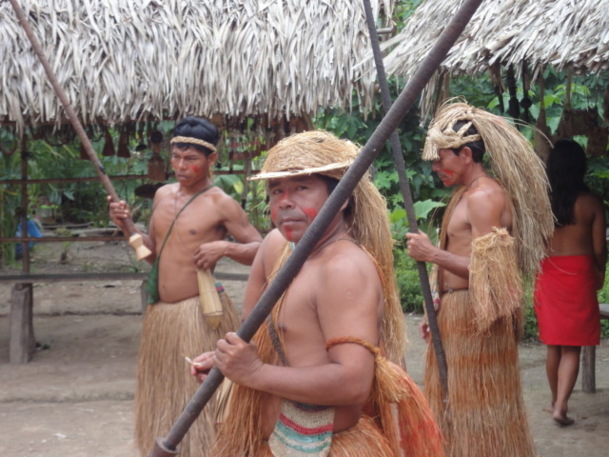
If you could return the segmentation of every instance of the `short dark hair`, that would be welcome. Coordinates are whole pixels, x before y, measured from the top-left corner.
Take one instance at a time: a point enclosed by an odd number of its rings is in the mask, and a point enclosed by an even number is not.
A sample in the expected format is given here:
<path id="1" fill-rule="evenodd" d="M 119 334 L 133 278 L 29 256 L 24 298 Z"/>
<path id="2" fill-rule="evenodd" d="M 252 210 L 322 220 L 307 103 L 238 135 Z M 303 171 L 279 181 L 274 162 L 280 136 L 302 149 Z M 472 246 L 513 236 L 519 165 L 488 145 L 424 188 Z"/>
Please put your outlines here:
<path id="1" fill-rule="evenodd" d="M 456 154 L 454 155 L 459 155 L 460 151 L 465 147 L 468 147 L 472 152 L 472 158 L 474 162 L 482 162 L 485 151 L 485 146 L 484 141 L 481 139 L 476 141 L 466 143 L 457 148 L 451 150 Z M 468 123 L 469 121 L 464 120 L 460 120 L 455 122 L 452 129 L 456 132 Z M 478 132 L 472 123 L 465 133 L 465 136 L 469 136 L 478 134 Z"/>
<path id="2" fill-rule="evenodd" d="M 212 144 L 215 146 L 218 142 L 220 137 L 220 133 L 214 124 L 205 119 L 193 116 L 187 116 L 178 122 L 175 126 L 172 132 L 172 137 L 182 136 L 196 138 Z M 172 145 L 184 150 L 189 147 L 194 148 L 208 156 L 214 151 L 201 145 L 186 143 L 175 143 Z"/>

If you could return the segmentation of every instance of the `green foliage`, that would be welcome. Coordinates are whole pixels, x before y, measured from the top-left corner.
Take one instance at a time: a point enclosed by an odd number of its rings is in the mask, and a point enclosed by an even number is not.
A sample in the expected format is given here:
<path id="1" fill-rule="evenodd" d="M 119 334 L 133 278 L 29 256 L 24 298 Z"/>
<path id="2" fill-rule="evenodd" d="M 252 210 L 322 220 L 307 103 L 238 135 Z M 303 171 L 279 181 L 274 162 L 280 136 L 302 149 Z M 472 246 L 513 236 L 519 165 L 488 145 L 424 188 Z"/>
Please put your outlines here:
<path id="1" fill-rule="evenodd" d="M 79 223 L 90 222 L 97 226 L 104 226 L 108 224 L 106 192 L 101 183 L 96 179 L 92 181 L 61 183 L 37 184 L 30 185 L 28 190 L 30 199 L 33 203 L 43 196 L 50 204 L 59 207 L 59 220 L 65 222 Z M 39 179 L 61 177 L 81 178 L 96 177 L 94 166 L 90 161 L 81 159 L 78 144 L 68 144 L 56 148 L 38 140 L 29 147 L 37 149 L 37 154 L 28 161 L 31 179 Z M 146 163 L 142 154 L 136 154 L 132 157 L 124 158 L 113 156 L 100 156 L 100 160 L 107 175 L 141 174 L 145 176 L 146 172 Z M 137 220 L 142 206 L 148 206 L 146 200 L 134 196 L 136 186 L 141 183 L 130 180 L 128 181 L 115 181 L 113 184 L 120 197 L 128 201 L 133 210 L 134 221 Z M 103 144 L 93 144 L 96 150 L 101 150 Z"/>
<path id="2" fill-rule="evenodd" d="M 408 18 L 423 1 L 424 0 L 397 0 L 394 9 L 394 18 L 400 31 L 403 27 L 404 23 Z"/>
<path id="3" fill-rule="evenodd" d="M 599 303 L 609 303 L 609 280 L 605 280 L 605 282 L 602 289 L 598 291 L 598 297 Z M 609 320 L 605 319 L 601 321 L 601 338 L 609 338 Z"/>
<path id="4" fill-rule="evenodd" d="M 394 250 L 394 265 L 401 304 L 404 312 L 413 312 L 422 313 L 424 308 L 424 300 L 416 262 L 409 256 L 404 248 L 399 248 Z"/>
<path id="5" fill-rule="evenodd" d="M 417 109 L 413 108 L 404 118 L 397 127 L 405 162 L 413 200 L 441 199 L 446 194 L 446 190 L 439 189 L 432 172 L 430 163 L 424 162 L 419 158 L 425 136 L 425 132 L 419 124 Z M 378 101 L 374 108 L 365 121 L 357 114 L 348 113 L 332 109 L 322 110 L 313 120 L 315 127 L 327 130 L 342 138 L 346 138 L 362 145 L 366 143 L 382 119 L 383 113 Z M 391 149 L 388 142 L 379 153 L 373 165 L 373 175 L 374 183 L 387 200 L 390 211 L 403 207 L 403 198 L 400 191 L 398 177 L 396 172 Z M 393 100 L 397 97 L 402 81 L 393 78 L 390 82 L 390 90 Z M 357 97 L 353 97 L 354 110 L 358 107 Z"/>
<path id="6" fill-rule="evenodd" d="M 0 237 L 10 237 L 14 235 L 17 227 L 17 219 L 15 215 L 18 207 L 19 191 L 16 187 L 4 184 L 0 186 Z M 4 154 L 0 154 L 0 180 L 19 179 L 19 156 L 16 152 L 10 155 Z M 0 243 L 0 266 L 8 264 L 14 261 L 14 243 Z M 3 141 L 2 132 L 0 129 L 0 141 Z"/>
<path id="7" fill-rule="evenodd" d="M 91 222 L 98 226 L 104 226 L 108 224 L 106 193 L 98 179 L 91 181 L 36 183 L 28 184 L 28 193 L 30 216 L 45 210 L 54 210 L 56 218 L 60 221 L 75 223 Z M 28 178 L 34 180 L 58 178 L 80 178 L 97 177 L 94 166 L 88 159 L 84 160 L 80 157 L 80 142 L 72 140 L 60 145 L 53 145 L 42 139 L 36 139 L 31 136 L 27 139 L 28 159 Z M 93 141 L 94 148 L 97 152 L 105 172 L 110 176 L 114 175 L 137 174 L 145 176 L 147 169 L 146 155 L 133 151 L 131 157 L 123 158 L 116 156 L 101 156 L 103 140 Z M 135 187 L 141 183 L 133 180 L 121 180 L 113 183 L 119 196 L 129 200 L 136 220 L 141 209 L 151 204 L 145 200 L 134 196 Z M 9 156 L 2 156 L 6 163 L 4 179 L 20 177 L 20 162 L 16 154 Z M 10 202 L 3 200 L 3 207 L 21 207 L 19 185 L 4 186 L 4 192 L 11 194 Z M 4 213 L 1 218 L 4 224 L 7 218 Z"/>
<path id="8" fill-rule="evenodd" d="M 533 300 L 534 282 L 531 280 L 525 280 L 523 287 L 523 316 L 524 320 L 523 325 L 523 334 L 522 339 L 526 341 L 538 341 L 538 330 L 537 321 L 533 306 Z"/>
<path id="9" fill-rule="evenodd" d="M 220 187 L 229 195 L 241 204 L 248 215 L 251 223 L 260 231 L 263 232 L 270 230 L 270 220 L 268 216 L 267 194 L 264 181 L 246 181 L 244 174 L 225 174 L 215 176 L 214 183 Z M 263 162 L 266 151 L 264 151 L 262 156 L 252 159 L 252 169 L 259 169 Z M 233 170 L 238 171 L 243 170 L 243 164 L 234 163 L 232 167 Z M 225 165 L 218 169 L 227 171 L 231 168 Z"/>

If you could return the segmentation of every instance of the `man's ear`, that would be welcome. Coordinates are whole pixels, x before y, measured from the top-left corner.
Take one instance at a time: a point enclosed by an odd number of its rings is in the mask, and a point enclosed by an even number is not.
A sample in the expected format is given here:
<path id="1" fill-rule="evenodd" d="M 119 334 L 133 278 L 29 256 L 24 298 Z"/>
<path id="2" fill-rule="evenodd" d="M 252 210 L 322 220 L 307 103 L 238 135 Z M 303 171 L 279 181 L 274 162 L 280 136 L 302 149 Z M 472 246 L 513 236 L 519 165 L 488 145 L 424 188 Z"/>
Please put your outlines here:
<path id="1" fill-rule="evenodd" d="M 473 162 L 473 153 L 471 149 L 468 147 L 466 146 L 460 149 L 459 155 L 466 159 L 467 163 Z"/>
<path id="2" fill-rule="evenodd" d="M 216 161 L 218 157 L 218 153 L 215 151 L 213 152 L 207 156 L 207 159 L 210 164 L 210 166 L 214 164 L 215 164 Z"/>
<path id="3" fill-rule="evenodd" d="M 351 195 L 341 206 L 339 212 L 343 212 L 347 208 L 351 201 L 351 197 L 352 199 Z"/>

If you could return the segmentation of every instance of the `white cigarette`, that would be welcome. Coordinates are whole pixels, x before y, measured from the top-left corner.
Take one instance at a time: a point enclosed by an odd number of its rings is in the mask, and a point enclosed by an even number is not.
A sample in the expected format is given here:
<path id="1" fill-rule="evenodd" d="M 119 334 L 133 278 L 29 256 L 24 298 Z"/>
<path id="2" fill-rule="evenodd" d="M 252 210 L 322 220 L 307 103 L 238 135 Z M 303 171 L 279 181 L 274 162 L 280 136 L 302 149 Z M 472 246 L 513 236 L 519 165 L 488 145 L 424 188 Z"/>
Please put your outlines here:
<path id="1" fill-rule="evenodd" d="M 190 357 L 185 356 L 185 360 L 192 365 L 196 367 L 201 367 L 203 364 L 200 362 L 196 362 L 189 358 Z"/>

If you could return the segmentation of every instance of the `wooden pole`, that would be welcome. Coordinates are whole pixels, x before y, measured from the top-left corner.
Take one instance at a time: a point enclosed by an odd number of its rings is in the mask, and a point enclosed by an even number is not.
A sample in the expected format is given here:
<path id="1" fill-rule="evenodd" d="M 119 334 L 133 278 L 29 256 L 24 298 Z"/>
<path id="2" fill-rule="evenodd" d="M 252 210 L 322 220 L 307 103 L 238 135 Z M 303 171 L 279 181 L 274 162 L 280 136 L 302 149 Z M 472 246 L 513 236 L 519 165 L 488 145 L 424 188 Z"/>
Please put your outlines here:
<path id="1" fill-rule="evenodd" d="M 41 63 L 56 94 L 63 106 L 67 116 L 78 136 L 87 154 L 91 161 L 95 166 L 96 171 L 104 187 L 113 200 L 117 202 L 120 200 L 101 163 L 65 92 L 59 83 L 44 53 L 40 44 L 28 22 L 24 12 L 17 2 L 17 0 L 9 0 L 15 12 L 20 23 L 32 45 L 33 49 Z M 136 251 L 136 256 L 138 260 L 144 259 L 152 253 L 143 243 L 142 235 L 138 233 L 132 220 L 127 218 L 125 221 L 130 236 L 129 243 Z"/>
<path id="2" fill-rule="evenodd" d="M 466 0 L 449 22 L 431 50 L 376 129 L 353 163 L 332 193 L 297 245 L 294 251 L 264 292 L 253 310 L 237 333 L 245 342 L 249 341 L 271 312 L 275 304 L 297 274 L 315 245 L 348 198 L 359 181 L 364 175 L 399 123 L 408 112 L 479 6 L 482 0 Z M 148 457 L 168 457 L 178 454 L 177 446 L 209 400 L 224 378 L 223 374 L 214 367 L 191 399 L 164 439 L 158 438 Z"/>
<path id="3" fill-rule="evenodd" d="M 424 262 L 416 261 L 417 268 L 424 298 L 425 309 L 438 365 L 440 382 L 445 400 L 448 393 L 447 368 L 446 360 L 436 316 L 427 270 Z M 395 165 L 409 225 L 409 232 L 419 233 L 411 191 L 408 180 L 405 163 L 398 133 L 395 129 L 390 136 L 390 142 Z M 371 6 L 369 0 L 363 0 L 377 73 L 382 99 L 383 108 L 386 114 L 392 106 L 390 94 L 375 23 Z"/>

